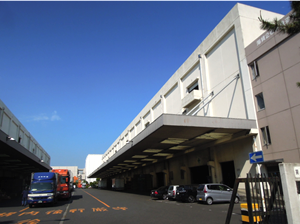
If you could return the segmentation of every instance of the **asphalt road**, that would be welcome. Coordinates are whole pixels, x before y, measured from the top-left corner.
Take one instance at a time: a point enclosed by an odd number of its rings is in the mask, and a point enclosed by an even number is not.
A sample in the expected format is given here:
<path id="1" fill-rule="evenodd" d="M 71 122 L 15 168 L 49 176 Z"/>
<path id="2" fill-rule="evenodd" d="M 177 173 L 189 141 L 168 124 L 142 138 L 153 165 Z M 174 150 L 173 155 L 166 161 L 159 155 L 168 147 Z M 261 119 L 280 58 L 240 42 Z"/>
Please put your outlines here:
<path id="1" fill-rule="evenodd" d="M 97 223 L 114 224 L 118 223 L 127 224 L 156 224 L 160 223 L 169 224 L 189 224 L 193 223 L 216 224 L 220 224 L 225 223 L 229 204 L 225 203 L 209 205 L 197 203 L 186 203 L 174 201 L 151 199 L 150 196 L 115 191 L 95 189 L 76 189 L 73 193 L 71 200 L 60 201 L 54 206 L 39 206 L 31 208 L 20 206 L 21 202 L 15 205 L 2 206 L 0 209 L 0 224 L 14 223 L 25 224 L 45 223 L 50 224 L 54 223 L 61 224 L 82 224 Z M 231 221 L 232 224 L 241 224 L 240 205 L 235 204 Z"/>

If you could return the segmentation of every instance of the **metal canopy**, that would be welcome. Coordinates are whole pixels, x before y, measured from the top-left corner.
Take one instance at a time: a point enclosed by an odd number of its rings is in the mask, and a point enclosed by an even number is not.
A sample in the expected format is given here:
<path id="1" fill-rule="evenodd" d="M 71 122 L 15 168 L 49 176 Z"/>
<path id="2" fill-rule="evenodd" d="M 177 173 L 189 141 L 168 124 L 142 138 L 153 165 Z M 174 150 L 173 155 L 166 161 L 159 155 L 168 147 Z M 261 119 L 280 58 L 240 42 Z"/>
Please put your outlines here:
<path id="1" fill-rule="evenodd" d="M 248 137 L 258 133 L 252 133 L 251 129 L 256 129 L 256 124 L 255 120 L 238 119 L 207 117 L 179 115 L 163 114 L 141 132 L 124 146 L 103 164 L 96 169 L 88 178 L 105 178 L 133 169 L 182 155 L 194 151 L 208 148 L 213 146 Z"/>
<path id="2" fill-rule="evenodd" d="M 0 171 L 9 171 L 14 173 L 25 174 L 29 174 L 32 172 L 46 172 L 52 169 L 50 166 L 40 161 L 40 159 L 14 140 L 9 140 L 8 135 L 1 130 L 0 131 Z"/>

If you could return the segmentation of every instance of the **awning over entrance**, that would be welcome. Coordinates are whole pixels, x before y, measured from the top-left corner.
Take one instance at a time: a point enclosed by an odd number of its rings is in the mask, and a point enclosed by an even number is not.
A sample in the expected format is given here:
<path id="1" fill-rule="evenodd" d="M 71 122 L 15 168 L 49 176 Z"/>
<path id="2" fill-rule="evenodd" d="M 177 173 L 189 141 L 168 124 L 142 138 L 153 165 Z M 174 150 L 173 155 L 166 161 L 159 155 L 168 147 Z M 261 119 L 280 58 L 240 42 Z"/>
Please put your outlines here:
<path id="1" fill-rule="evenodd" d="M 30 152 L 25 148 L 14 140 L 9 139 L 7 134 L 0 130 L 0 171 L 6 171 L 13 172 L 21 174 L 29 174 L 32 172 L 46 172 L 52 169 L 50 166 L 44 163 L 36 156 Z"/>
<path id="2" fill-rule="evenodd" d="M 197 150 L 205 149 L 212 146 L 229 142 L 258 134 L 251 129 L 256 129 L 256 124 L 255 120 L 221 118 L 179 115 L 163 114 L 124 146 L 103 164 L 96 169 L 88 178 L 104 178 L 133 169 L 178 156 Z"/>

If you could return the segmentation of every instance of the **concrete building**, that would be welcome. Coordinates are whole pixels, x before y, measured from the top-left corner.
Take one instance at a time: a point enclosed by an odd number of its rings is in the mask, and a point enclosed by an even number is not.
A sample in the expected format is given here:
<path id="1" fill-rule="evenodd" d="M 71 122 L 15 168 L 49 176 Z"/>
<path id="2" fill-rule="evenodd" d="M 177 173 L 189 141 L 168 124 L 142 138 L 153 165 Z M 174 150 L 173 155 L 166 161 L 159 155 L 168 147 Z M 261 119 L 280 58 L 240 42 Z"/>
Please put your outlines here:
<path id="1" fill-rule="evenodd" d="M 86 160 L 85 165 L 85 169 L 86 177 L 87 177 L 98 167 L 102 164 L 102 154 L 88 154 Z M 86 181 L 90 183 L 96 181 L 96 178 L 86 178 Z"/>
<path id="2" fill-rule="evenodd" d="M 269 32 L 265 32 L 255 39 L 246 49 L 246 56 L 250 71 L 250 75 L 256 112 L 262 147 L 265 163 L 262 164 L 267 168 L 268 172 L 277 175 L 279 171 L 278 163 L 300 163 L 300 88 L 296 85 L 300 80 L 300 56 L 299 52 L 300 42 L 300 34 L 292 35 L 282 34 Z M 288 15 L 281 20 L 288 22 Z"/>
<path id="3" fill-rule="evenodd" d="M 47 172 L 51 170 L 50 163 L 50 156 L 42 147 L 30 133 L 14 115 L 4 103 L 0 99 L 0 190 L 11 197 L 20 195 L 24 187 L 30 183 L 31 172 Z"/>
<path id="4" fill-rule="evenodd" d="M 147 190 L 154 187 L 170 184 L 193 184 L 207 182 L 222 182 L 232 187 L 235 177 L 245 177 L 246 173 L 255 172 L 256 167 L 249 163 L 249 153 L 261 149 L 256 113 L 253 96 L 250 76 L 246 57 L 245 48 L 264 32 L 260 28 L 259 16 L 261 11 L 266 19 L 271 19 L 275 17 L 282 18 L 282 15 L 237 3 L 195 50 L 148 103 L 108 149 L 103 156 L 103 163 L 88 177 L 93 178 L 99 177 L 107 181 L 109 188 L 109 181 L 113 178 L 125 178 L 126 189 Z"/>
<path id="5" fill-rule="evenodd" d="M 86 180 L 86 175 L 85 168 L 79 168 L 78 171 L 78 176 L 79 180 Z"/>
<path id="6" fill-rule="evenodd" d="M 78 172 L 78 167 L 76 166 L 52 166 L 52 169 L 67 169 L 71 171 L 74 177 L 75 175 L 77 178 L 79 173 Z"/>

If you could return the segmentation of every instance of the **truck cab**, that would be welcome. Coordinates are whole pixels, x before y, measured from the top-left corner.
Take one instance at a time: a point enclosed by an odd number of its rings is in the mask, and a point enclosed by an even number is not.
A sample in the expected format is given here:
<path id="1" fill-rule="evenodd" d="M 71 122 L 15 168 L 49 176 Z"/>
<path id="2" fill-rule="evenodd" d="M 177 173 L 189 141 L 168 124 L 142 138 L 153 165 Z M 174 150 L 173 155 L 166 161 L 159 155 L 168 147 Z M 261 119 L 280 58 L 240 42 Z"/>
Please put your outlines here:
<path id="1" fill-rule="evenodd" d="M 37 173 L 32 173 L 31 180 L 31 182 L 28 194 L 27 202 L 31 208 L 34 205 L 50 203 L 52 205 L 53 205 L 57 202 L 58 194 L 57 188 L 59 181 L 59 176 L 57 173 L 45 172 L 41 172 Z"/>

